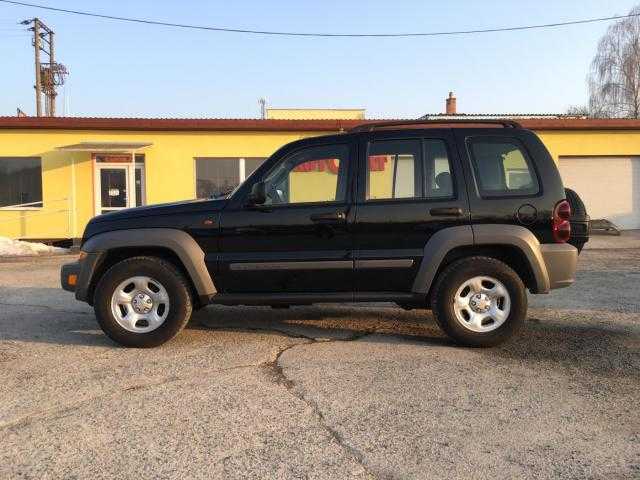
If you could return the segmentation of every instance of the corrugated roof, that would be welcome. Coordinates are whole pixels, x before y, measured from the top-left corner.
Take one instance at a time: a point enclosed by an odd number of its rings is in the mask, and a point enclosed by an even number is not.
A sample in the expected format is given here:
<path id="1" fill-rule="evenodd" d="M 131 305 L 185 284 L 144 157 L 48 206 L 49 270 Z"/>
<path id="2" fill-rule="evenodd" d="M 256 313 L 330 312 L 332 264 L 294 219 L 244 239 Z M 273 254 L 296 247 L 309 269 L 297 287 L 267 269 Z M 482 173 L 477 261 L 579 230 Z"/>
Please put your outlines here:
<path id="1" fill-rule="evenodd" d="M 313 120 L 241 119 L 220 119 L 216 118 L 198 119 L 176 118 L 112 118 L 90 117 L 15 117 L 0 117 L 0 128 L 25 129 L 33 128 L 46 129 L 85 129 L 89 130 L 170 131 L 318 131 L 327 132 L 345 130 L 363 122 L 360 120 Z"/>
<path id="2" fill-rule="evenodd" d="M 13 117 L 0 117 L 0 129 L 45 129 L 68 130 L 113 130 L 136 131 L 247 131 L 312 132 L 337 132 L 368 123 L 378 123 L 386 119 L 352 120 L 305 120 L 243 119 L 193 119 L 171 118 L 112 118 L 90 117 Z M 593 119 L 568 117 L 552 118 L 531 117 L 517 120 L 523 127 L 535 130 L 633 130 L 640 129 L 640 120 L 628 119 Z M 404 119 L 392 120 L 386 120 L 396 122 Z M 446 118 L 438 118 L 446 122 Z"/>
<path id="3" fill-rule="evenodd" d="M 438 113 L 436 114 L 426 114 L 419 118 L 423 120 L 430 119 L 500 119 L 515 119 L 538 118 L 587 118 L 586 116 L 569 114 L 547 113 L 495 113 L 491 114 L 483 113 L 462 113 L 454 114 Z"/>

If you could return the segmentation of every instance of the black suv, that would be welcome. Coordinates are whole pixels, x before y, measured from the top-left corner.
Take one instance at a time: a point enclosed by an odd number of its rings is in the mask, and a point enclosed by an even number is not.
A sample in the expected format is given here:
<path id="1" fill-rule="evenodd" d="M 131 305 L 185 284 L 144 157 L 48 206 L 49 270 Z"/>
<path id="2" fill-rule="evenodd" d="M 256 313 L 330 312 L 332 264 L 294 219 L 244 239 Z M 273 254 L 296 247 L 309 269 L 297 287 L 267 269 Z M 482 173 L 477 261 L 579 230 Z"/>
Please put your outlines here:
<path id="1" fill-rule="evenodd" d="M 556 165 L 538 136 L 513 122 L 418 122 L 367 124 L 342 134 L 304 139 L 280 148 L 228 197 L 143 207 L 101 215 L 90 221 L 84 233 L 79 261 L 62 267 L 62 287 L 94 306 L 99 324 L 107 335 L 124 346 L 155 347 L 174 337 L 187 323 L 193 310 L 209 304 L 286 306 L 328 302 L 394 302 L 405 308 L 430 308 L 442 329 L 459 344 L 490 347 L 508 339 L 524 322 L 527 309 L 527 289 L 532 293 L 548 293 L 551 289 L 569 286 L 574 280 L 578 251 L 570 242 L 570 209 Z"/>

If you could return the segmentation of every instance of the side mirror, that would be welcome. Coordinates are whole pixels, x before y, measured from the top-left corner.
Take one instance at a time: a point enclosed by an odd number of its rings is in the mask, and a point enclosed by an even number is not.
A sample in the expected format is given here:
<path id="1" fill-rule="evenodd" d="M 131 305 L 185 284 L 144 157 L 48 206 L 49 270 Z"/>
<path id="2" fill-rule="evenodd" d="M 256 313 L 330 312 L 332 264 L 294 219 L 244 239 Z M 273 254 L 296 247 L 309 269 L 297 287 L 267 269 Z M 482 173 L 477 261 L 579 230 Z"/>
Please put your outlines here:
<path id="1" fill-rule="evenodd" d="M 265 203 L 267 199 L 266 196 L 266 188 L 264 182 L 261 181 L 254 184 L 248 197 L 248 203 L 252 205 L 261 205 Z"/>

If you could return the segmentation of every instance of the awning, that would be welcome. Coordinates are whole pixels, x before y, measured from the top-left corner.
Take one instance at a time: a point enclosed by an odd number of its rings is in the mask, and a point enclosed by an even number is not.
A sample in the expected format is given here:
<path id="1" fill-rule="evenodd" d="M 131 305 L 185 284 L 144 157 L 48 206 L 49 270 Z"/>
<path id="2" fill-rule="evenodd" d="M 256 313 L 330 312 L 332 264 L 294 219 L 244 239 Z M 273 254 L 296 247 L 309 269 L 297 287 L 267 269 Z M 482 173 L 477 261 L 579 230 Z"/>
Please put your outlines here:
<path id="1" fill-rule="evenodd" d="M 152 145 L 150 142 L 82 142 L 80 143 L 57 147 L 58 150 L 80 152 L 99 152 L 122 153 L 129 153 L 134 152 Z"/>

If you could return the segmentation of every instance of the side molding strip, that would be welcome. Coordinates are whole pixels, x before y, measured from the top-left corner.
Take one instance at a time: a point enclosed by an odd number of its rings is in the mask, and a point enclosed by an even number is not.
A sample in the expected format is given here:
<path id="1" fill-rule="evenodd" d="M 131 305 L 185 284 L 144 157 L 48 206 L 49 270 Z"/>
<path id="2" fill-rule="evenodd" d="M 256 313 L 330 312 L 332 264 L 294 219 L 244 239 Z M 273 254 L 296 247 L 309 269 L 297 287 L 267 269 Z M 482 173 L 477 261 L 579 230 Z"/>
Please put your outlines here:
<path id="1" fill-rule="evenodd" d="M 229 267 L 231 271 L 258 271 L 269 270 L 273 271 L 290 270 L 318 270 L 341 269 L 353 269 L 353 260 L 335 261 L 331 260 L 329 261 L 294 261 L 272 262 L 253 262 L 231 263 Z"/>
<path id="2" fill-rule="evenodd" d="M 371 269 L 384 268 L 408 268 L 412 267 L 414 263 L 414 259 L 371 259 L 369 260 L 355 260 L 355 268 Z"/>

